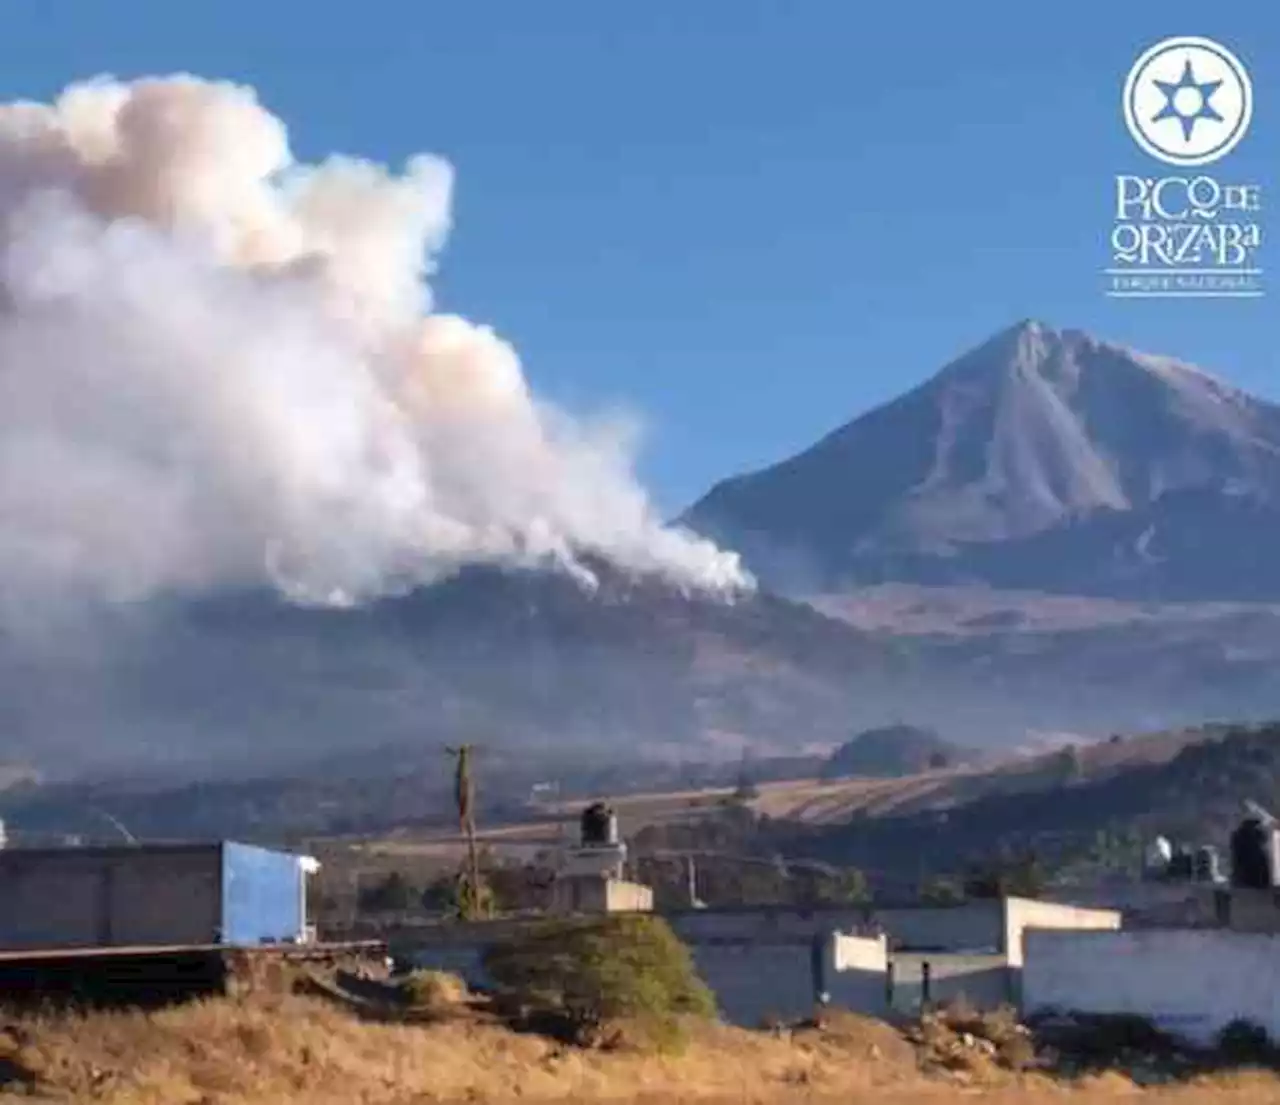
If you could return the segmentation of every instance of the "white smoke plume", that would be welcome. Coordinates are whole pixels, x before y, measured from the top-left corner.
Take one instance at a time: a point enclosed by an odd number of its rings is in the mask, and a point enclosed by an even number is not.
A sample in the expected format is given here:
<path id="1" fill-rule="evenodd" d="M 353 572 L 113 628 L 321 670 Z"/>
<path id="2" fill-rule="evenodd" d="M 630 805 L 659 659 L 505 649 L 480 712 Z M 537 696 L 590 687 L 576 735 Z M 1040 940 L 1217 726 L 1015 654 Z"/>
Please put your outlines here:
<path id="1" fill-rule="evenodd" d="M 557 564 L 590 579 L 582 558 L 598 555 L 632 570 L 661 573 L 684 587 L 730 590 L 751 584 L 735 557 L 690 534 L 665 528 L 632 476 L 626 427 L 585 427 L 539 403 L 529 392 L 515 351 L 487 328 L 433 310 L 427 278 L 450 227 L 452 170 L 438 157 L 416 156 L 399 176 L 364 161 L 336 157 L 312 167 L 292 161 L 285 128 L 247 88 L 181 76 L 124 83 L 103 79 L 71 86 L 53 103 L 0 105 L 0 586 L 12 594 L 88 592 L 118 600 L 270 580 L 303 600 L 354 601 L 441 577 L 468 563 Z"/>

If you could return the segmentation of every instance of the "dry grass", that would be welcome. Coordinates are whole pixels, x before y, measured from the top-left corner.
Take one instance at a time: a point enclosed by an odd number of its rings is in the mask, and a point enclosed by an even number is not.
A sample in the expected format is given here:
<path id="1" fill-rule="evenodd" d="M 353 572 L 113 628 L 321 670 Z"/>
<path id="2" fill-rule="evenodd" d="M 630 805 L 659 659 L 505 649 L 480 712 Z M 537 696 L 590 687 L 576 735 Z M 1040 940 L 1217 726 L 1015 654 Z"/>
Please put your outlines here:
<path id="1" fill-rule="evenodd" d="M 436 1014 L 454 1011 L 466 1005 L 469 995 L 465 982 L 458 976 L 450 973 L 431 970 L 415 970 L 399 982 L 398 990 L 401 1000 L 412 1009 Z"/>
<path id="2" fill-rule="evenodd" d="M 907 1036 L 917 1044 L 921 1063 L 928 1069 L 938 1069 L 976 1075 L 989 1082 L 998 1071 L 1020 1071 L 1032 1069 L 1037 1063 L 1037 1048 L 1028 1029 L 1021 1024 L 1015 1010 L 1006 1008 L 990 1011 L 978 1011 L 962 999 L 944 1008 L 927 1014 L 907 1031 Z"/>
<path id="3" fill-rule="evenodd" d="M 716 1027 L 694 1028 L 690 1045 L 678 1055 L 578 1050 L 478 1020 L 457 1020 L 426 1026 L 368 1023 L 320 999 L 292 996 L 239 1002 L 215 1000 L 153 1013 L 133 1012 L 34 1017 L 9 1020 L 0 1034 L 0 1079 L 11 1093 L 31 1088 L 47 1099 L 123 1105 L 237 1105 L 305 1102 L 309 1105 L 406 1105 L 410 1102 L 574 1103 L 607 1102 L 617 1105 L 655 1105 L 659 1102 L 756 1103 L 842 1102 L 846 1105 L 897 1105 L 951 1101 L 960 1090 L 1000 1105 L 1043 1105 L 1069 1097 L 1084 1103 L 1142 1092 L 1120 1075 L 1105 1075 L 1069 1085 L 997 1068 L 933 1075 L 919 1066 L 916 1050 L 887 1024 L 836 1014 L 824 1027 L 774 1035 Z M 1238 1073 L 1184 1086 L 1145 1091 L 1143 1096 L 1188 1105 L 1267 1105 L 1280 1102 L 1280 1079 L 1261 1073 Z"/>

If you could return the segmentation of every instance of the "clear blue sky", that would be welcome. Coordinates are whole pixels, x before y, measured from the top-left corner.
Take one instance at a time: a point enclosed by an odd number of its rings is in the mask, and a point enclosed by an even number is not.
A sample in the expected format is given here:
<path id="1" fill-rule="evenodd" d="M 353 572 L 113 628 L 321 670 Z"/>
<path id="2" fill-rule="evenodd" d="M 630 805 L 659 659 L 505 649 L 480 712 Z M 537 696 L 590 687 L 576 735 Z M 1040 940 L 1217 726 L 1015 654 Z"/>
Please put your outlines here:
<path id="1" fill-rule="evenodd" d="M 1280 363 L 1274 323 L 1280 288 L 1255 301 L 1106 301 L 1101 292 L 1113 174 L 1160 170 L 1129 141 L 1120 112 L 1122 78 L 1142 48 L 1170 34 L 1211 35 L 1240 53 L 1255 81 L 1255 116 L 1250 136 L 1215 173 L 1273 189 L 1280 185 L 1280 16 L 1263 4 L 862 4 L 846 0 L 667 0 L 617 4 L 595 0 L 365 0 L 359 3 L 224 0 L 189 5 L 166 0 L 10 0 L 0 41 L 0 93 L 43 100 L 76 77 L 184 72 L 249 82 L 289 125 L 295 152 L 307 160 L 335 150 L 395 163 L 419 149 L 446 155 L 458 168 L 457 227 L 437 285 L 443 306 L 494 325 L 518 345 L 537 390 L 577 410 L 622 403 L 642 412 L 650 428 L 640 469 L 666 509 L 677 509 L 719 477 L 777 459 L 922 379 L 964 348 L 1024 316 L 1080 328 L 1196 362 L 1253 391 L 1280 398 Z"/>

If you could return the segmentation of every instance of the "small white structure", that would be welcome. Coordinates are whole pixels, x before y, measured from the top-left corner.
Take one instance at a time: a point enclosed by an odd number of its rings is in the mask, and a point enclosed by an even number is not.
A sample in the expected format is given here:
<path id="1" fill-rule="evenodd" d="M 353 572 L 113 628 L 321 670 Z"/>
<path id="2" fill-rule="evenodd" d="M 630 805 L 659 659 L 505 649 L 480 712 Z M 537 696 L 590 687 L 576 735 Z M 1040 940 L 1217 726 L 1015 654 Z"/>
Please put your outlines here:
<path id="1" fill-rule="evenodd" d="M 1122 928 L 1123 914 L 1118 910 L 1089 908 L 1022 898 L 1011 898 L 1004 899 L 1004 950 L 1008 964 L 1012 969 L 1024 966 L 1026 936 L 1033 930 L 1114 931 Z"/>
<path id="2" fill-rule="evenodd" d="M 1223 1027 L 1240 1018 L 1257 1024 L 1280 1041 L 1280 935 L 1205 929 L 1157 930 L 1131 931 L 1026 931 L 1022 983 L 1023 1013 L 1029 1015 L 1048 1013 L 1125 1014 L 1144 1017 L 1171 1033 L 1198 1044 L 1210 1044 Z"/>
<path id="3" fill-rule="evenodd" d="M 614 844 L 586 845 L 564 850 L 558 858 L 557 875 L 563 878 L 586 877 L 609 878 L 623 878 L 627 854 L 626 844 L 619 842 Z"/>
<path id="4" fill-rule="evenodd" d="M 320 870 L 321 864 L 316 858 L 308 855 L 298 855 L 297 860 L 301 873 L 299 881 L 300 893 L 302 898 L 301 907 L 301 916 L 304 922 L 303 926 L 296 939 L 298 943 L 307 945 L 314 944 L 318 941 L 318 930 L 316 925 L 307 921 L 308 913 L 307 905 L 309 877 L 314 875 Z"/>
<path id="5" fill-rule="evenodd" d="M 823 943 L 817 985 L 831 1005 L 873 1015 L 883 1015 L 889 1006 L 888 983 L 889 956 L 887 935 L 882 934 L 872 937 L 834 931 Z"/>
<path id="6" fill-rule="evenodd" d="M 1153 875 L 1161 875 L 1167 871 L 1172 861 L 1173 853 L 1171 842 L 1165 836 L 1159 836 L 1148 846 L 1144 859 L 1144 866 L 1147 873 Z"/>

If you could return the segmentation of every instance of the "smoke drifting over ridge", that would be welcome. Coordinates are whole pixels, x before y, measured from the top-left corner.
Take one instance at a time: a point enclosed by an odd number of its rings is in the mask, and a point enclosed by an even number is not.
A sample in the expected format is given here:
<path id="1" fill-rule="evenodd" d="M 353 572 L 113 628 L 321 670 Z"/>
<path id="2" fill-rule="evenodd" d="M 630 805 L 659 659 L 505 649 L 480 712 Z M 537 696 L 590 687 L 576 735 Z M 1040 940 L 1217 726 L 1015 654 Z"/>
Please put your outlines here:
<path id="1" fill-rule="evenodd" d="M 586 427 L 539 403 L 528 391 L 516 352 L 486 327 L 433 311 L 427 278 L 449 231 L 452 170 L 438 157 L 419 156 L 398 176 L 367 162 L 336 157 L 314 167 L 292 162 L 285 127 L 244 88 L 183 76 L 124 83 L 103 79 L 69 87 L 53 104 L 0 105 L 0 598 L 83 593 L 115 600 L 270 580 L 301 601 L 354 601 L 442 577 L 464 563 L 557 564 L 590 581 L 582 556 L 601 556 L 629 570 L 661 573 L 680 586 L 728 591 L 750 583 L 734 556 L 687 532 L 665 528 L 632 475 L 626 427 Z"/>

